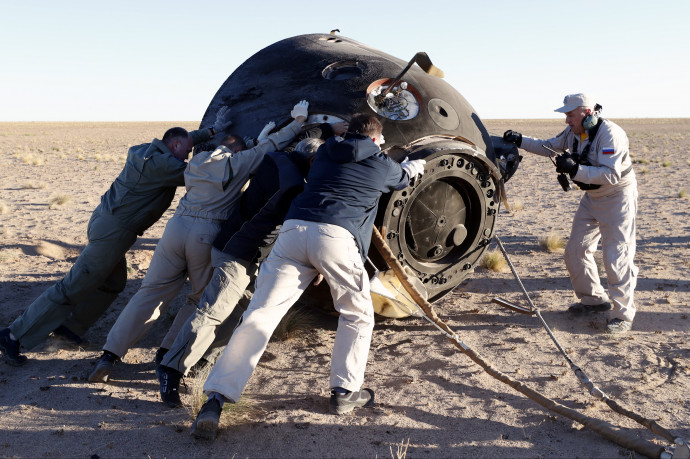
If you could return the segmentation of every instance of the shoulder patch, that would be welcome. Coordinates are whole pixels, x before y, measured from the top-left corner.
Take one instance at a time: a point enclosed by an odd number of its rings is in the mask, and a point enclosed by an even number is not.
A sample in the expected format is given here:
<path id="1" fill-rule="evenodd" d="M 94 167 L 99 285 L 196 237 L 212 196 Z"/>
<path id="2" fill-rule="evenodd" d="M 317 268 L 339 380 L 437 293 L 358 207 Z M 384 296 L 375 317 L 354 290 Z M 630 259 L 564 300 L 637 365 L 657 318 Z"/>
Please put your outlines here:
<path id="1" fill-rule="evenodd" d="M 614 149 L 612 148 L 603 148 L 602 153 L 603 154 L 607 155 L 608 154 L 612 154 L 614 153 Z"/>

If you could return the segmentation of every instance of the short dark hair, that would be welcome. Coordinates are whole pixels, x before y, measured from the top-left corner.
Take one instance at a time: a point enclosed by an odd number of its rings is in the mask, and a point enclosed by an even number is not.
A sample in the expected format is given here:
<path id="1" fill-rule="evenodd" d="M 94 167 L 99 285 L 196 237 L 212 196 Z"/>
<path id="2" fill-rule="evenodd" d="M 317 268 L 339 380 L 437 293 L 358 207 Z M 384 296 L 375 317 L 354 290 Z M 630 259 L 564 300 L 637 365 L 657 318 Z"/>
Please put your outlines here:
<path id="1" fill-rule="evenodd" d="M 174 127 L 167 130 L 162 138 L 162 142 L 166 144 L 176 138 L 182 138 L 186 139 L 189 134 L 187 130 L 181 127 Z"/>
<path id="2" fill-rule="evenodd" d="M 382 132 L 383 127 L 379 120 L 374 115 L 362 113 L 354 114 L 349 123 L 348 132 L 368 136 L 373 138 L 379 136 Z"/>
<path id="3" fill-rule="evenodd" d="M 235 147 L 239 147 L 238 151 L 242 151 L 247 149 L 247 145 L 243 138 L 235 134 L 230 134 L 225 137 L 219 144 L 228 147 L 226 148 L 234 149 Z"/>

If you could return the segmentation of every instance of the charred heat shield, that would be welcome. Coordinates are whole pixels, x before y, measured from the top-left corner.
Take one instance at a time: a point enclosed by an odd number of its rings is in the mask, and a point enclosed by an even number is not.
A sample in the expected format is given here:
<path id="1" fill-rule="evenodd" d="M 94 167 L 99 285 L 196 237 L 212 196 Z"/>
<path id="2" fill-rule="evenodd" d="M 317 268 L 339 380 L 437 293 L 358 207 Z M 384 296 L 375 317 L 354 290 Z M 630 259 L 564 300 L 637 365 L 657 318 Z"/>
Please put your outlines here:
<path id="1" fill-rule="evenodd" d="M 499 205 L 498 185 L 501 178 L 490 137 L 477 114 L 463 96 L 441 78 L 428 74 L 418 65 L 413 65 L 393 87 L 388 87 L 409 63 L 348 38 L 327 34 L 310 34 L 285 39 L 262 49 L 237 68 L 216 93 L 201 122 L 201 127 L 210 127 L 220 106 L 231 106 L 234 133 L 256 137 L 267 121 L 274 120 L 278 127 L 288 123 L 290 108 L 302 98 L 310 101 L 308 123 L 347 121 L 353 114 L 361 112 L 376 113 L 383 125 L 386 142 L 383 146 L 390 156 L 399 161 L 407 155 L 428 160 L 424 176 L 406 189 L 382 196 L 375 224 L 385 233 L 389 245 L 401 263 L 411 269 L 424 285 L 431 300 L 438 299 L 456 286 L 471 273 L 492 236 Z M 301 300 L 310 303 L 330 303 L 327 289 L 309 289 Z M 382 270 L 381 260 L 372 247 L 369 256 Z M 214 145 L 202 145 L 203 150 Z"/>

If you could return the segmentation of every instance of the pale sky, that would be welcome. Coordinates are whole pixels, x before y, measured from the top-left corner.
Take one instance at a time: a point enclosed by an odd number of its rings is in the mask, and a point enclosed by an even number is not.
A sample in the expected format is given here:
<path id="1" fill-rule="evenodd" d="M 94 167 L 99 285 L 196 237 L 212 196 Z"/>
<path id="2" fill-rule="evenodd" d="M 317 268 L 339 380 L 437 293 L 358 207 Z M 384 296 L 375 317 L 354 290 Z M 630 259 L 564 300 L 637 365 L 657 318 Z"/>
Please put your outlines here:
<path id="1" fill-rule="evenodd" d="M 236 67 L 260 49 L 283 38 L 310 33 L 326 33 L 337 27 L 343 35 L 408 61 L 418 51 L 426 51 L 435 65 L 445 71 L 447 81 L 464 96 L 482 118 L 555 118 L 563 116 L 553 112 L 567 93 L 586 92 L 604 107 L 605 118 L 690 117 L 690 26 L 690 1 L 607 0 L 583 2 L 548 0 L 499 1 L 489 0 L 312 1 L 235 0 L 217 1 L 121 1 L 112 3 L 62 0 L 0 0 L 0 121 L 199 121 L 217 90 Z"/>

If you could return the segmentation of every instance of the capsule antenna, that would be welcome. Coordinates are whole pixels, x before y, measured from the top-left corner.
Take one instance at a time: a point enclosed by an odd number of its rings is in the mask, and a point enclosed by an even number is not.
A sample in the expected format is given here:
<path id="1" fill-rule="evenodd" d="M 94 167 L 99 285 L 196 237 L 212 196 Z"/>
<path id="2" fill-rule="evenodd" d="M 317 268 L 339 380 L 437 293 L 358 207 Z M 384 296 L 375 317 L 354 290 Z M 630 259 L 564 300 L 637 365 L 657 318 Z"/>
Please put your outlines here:
<path id="1" fill-rule="evenodd" d="M 388 93 L 396 86 L 415 62 L 426 73 L 440 78 L 444 78 L 444 72 L 440 69 L 432 64 L 431 60 L 426 52 L 418 52 L 407 64 L 404 68 L 385 90 L 380 95 L 376 96 L 376 102 L 379 106 L 383 101 Z"/>

